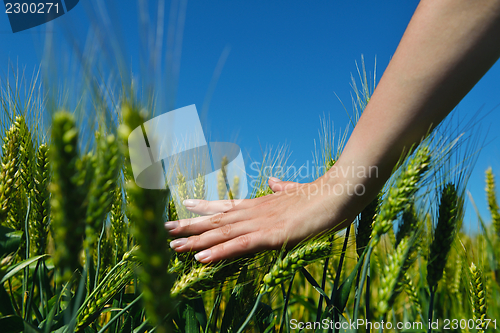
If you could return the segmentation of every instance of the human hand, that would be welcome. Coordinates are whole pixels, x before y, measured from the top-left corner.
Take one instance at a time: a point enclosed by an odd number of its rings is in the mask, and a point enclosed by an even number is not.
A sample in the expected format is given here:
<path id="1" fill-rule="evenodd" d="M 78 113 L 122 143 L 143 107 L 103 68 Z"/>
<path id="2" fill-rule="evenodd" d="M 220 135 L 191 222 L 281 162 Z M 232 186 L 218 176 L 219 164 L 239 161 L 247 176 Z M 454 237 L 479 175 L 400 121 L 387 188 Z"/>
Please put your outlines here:
<path id="1" fill-rule="evenodd" d="M 348 203 L 352 201 L 346 193 L 339 195 L 330 193 L 332 182 L 323 177 L 311 183 L 302 184 L 270 178 L 268 184 L 274 193 L 266 196 L 254 199 L 209 201 L 188 199 L 183 203 L 190 211 L 204 216 L 167 222 L 166 226 L 173 237 L 190 236 L 186 238 L 178 238 L 172 241 L 170 245 L 176 252 L 200 251 L 194 256 L 197 260 L 203 263 L 213 262 L 250 253 L 271 249 L 280 249 L 285 243 L 287 247 L 293 246 L 308 237 L 340 225 L 344 221 L 351 222 L 355 215 L 354 211 L 347 209 Z"/>

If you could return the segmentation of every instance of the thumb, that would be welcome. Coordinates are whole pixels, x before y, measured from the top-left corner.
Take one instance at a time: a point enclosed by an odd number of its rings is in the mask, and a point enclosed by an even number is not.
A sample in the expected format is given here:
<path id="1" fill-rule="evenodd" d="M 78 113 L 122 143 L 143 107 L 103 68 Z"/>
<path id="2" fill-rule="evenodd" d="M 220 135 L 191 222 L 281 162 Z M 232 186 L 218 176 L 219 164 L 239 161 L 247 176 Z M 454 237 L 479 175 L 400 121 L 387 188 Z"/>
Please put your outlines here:
<path id="1" fill-rule="evenodd" d="M 299 183 L 290 181 L 283 181 L 277 178 L 273 177 L 269 177 L 268 184 L 272 191 L 275 192 L 283 191 L 286 189 L 290 189 L 298 186 L 302 184 Z"/>

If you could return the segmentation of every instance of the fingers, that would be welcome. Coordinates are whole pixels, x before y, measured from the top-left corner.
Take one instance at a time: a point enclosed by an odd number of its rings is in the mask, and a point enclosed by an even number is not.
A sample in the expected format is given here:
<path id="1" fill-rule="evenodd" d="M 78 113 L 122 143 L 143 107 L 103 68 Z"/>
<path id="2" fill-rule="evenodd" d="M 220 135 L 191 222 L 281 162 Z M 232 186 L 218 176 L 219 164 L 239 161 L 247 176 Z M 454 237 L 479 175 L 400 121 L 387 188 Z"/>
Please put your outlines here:
<path id="1" fill-rule="evenodd" d="M 245 222 L 246 223 L 241 223 L 227 224 L 219 228 L 208 231 L 200 235 L 197 235 L 186 238 L 179 238 L 172 241 L 170 245 L 175 251 L 179 252 L 196 251 L 209 248 L 217 244 L 221 244 L 230 240 L 235 239 L 255 231 L 256 229 L 254 224 Z"/>
<path id="2" fill-rule="evenodd" d="M 200 215 L 211 215 L 223 212 L 226 212 L 232 209 L 237 209 L 248 208 L 253 203 L 247 202 L 251 200 L 242 200 L 244 199 L 236 200 L 222 200 L 212 201 L 193 199 L 186 199 L 183 203 L 186 208 L 190 211 Z"/>
<path id="3" fill-rule="evenodd" d="M 252 232 L 254 233 L 244 234 L 232 239 L 202 251 L 195 254 L 195 259 L 202 263 L 216 262 L 225 259 L 241 256 L 251 252 L 256 252 L 265 248 L 262 238 L 263 239 L 261 232 Z"/>
<path id="4" fill-rule="evenodd" d="M 294 182 L 288 181 L 282 181 L 279 179 L 274 177 L 270 177 L 268 181 L 268 184 L 272 191 L 275 192 L 283 191 L 291 189 L 301 185 L 302 184 Z"/>
<path id="5" fill-rule="evenodd" d="M 209 216 L 205 216 L 166 222 L 165 226 L 169 231 L 172 236 L 180 236 L 198 234 L 217 228 L 223 227 L 228 224 L 235 223 L 243 220 L 247 220 L 251 217 L 247 210 L 239 210 L 237 211 L 233 211 L 226 213 L 219 213 Z"/>

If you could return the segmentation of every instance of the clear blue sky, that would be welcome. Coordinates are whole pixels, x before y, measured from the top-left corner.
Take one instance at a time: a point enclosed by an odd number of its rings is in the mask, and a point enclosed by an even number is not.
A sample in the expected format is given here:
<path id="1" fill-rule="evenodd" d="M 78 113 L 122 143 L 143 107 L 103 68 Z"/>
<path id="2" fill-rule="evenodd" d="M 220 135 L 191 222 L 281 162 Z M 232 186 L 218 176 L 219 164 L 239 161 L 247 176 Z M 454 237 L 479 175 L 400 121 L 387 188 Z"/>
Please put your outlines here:
<path id="1" fill-rule="evenodd" d="M 364 55 L 367 69 L 372 72 L 377 58 L 377 77 L 381 77 L 419 1 L 412 0 L 356 1 L 341 0 L 331 1 L 212 1 L 190 0 L 187 4 L 183 31 L 179 78 L 175 85 L 177 89 L 175 108 L 195 103 L 200 113 L 217 64 L 223 53 L 229 51 L 213 93 L 208 111 L 202 119 L 212 141 L 234 141 L 241 146 L 249 160 L 260 160 L 261 148 L 287 143 L 292 153 L 291 160 L 296 165 L 311 163 L 314 140 L 318 138 L 319 120 L 322 115 L 330 116 L 338 132 L 349 123 L 346 113 L 336 94 L 351 112 L 350 75 L 356 72 L 355 62 Z M 68 44 L 64 31 L 73 31 L 72 41 L 79 45 L 85 44 L 89 26 L 88 7 L 81 3 L 71 11 L 52 23 L 12 35 L 6 13 L 0 13 L 0 56 L 1 72 L 6 73 L 9 59 L 30 70 L 42 61 L 44 35 L 49 34 L 63 46 Z M 489 129 L 486 139 L 488 145 L 484 146 L 470 181 L 469 188 L 484 215 L 488 221 L 484 190 L 484 171 L 490 164 L 500 177 L 500 161 L 498 131 L 500 112 L 495 109 L 480 122 L 478 129 L 484 133 Z M 125 59 L 135 73 L 139 72 L 140 37 L 138 32 L 137 5 L 135 0 L 106 1 L 115 31 L 121 36 L 119 44 L 126 52 Z M 480 109 L 490 111 L 500 103 L 500 64 L 497 63 L 458 107 L 462 116 L 471 116 Z M 468 212 L 469 223 L 476 229 L 475 215 Z M 169 22 L 170 1 L 166 1 L 166 27 Z M 151 6 L 150 15 L 157 15 Z"/>

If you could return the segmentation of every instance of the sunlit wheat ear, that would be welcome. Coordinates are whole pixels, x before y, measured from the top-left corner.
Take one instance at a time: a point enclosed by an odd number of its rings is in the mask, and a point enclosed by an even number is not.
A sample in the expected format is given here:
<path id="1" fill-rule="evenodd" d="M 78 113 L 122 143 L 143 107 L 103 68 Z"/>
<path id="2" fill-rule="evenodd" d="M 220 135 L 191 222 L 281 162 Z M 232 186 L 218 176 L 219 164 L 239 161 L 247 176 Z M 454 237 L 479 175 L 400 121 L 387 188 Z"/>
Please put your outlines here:
<path id="1" fill-rule="evenodd" d="M 171 291 L 172 296 L 174 297 L 182 295 L 188 297 L 195 297 L 205 290 L 207 290 L 205 284 L 207 285 L 214 281 L 214 274 L 221 269 L 217 266 L 205 265 L 197 265 L 194 267 L 187 273 L 181 275 L 175 282 Z"/>
<path id="2" fill-rule="evenodd" d="M 7 255 L 0 258 L 0 281 L 4 277 L 14 260 L 14 257 L 11 255 Z"/>
<path id="3" fill-rule="evenodd" d="M 173 304 L 170 295 L 170 290 L 172 283 L 172 276 L 167 272 L 170 259 L 169 245 L 167 241 L 168 233 L 164 226 L 164 214 L 167 206 L 168 192 L 163 190 L 149 190 L 141 188 L 131 179 L 126 182 L 125 188 L 128 198 L 128 217 L 131 222 L 131 229 L 133 237 L 140 247 L 137 252 L 137 256 L 142 265 L 137 269 L 143 294 L 144 303 L 147 312 L 147 316 L 152 324 L 158 326 L 156 331 L 161 333 L 168 332 L 162 321 L 172 310 Z M 137 107 L 125 101 L 122 106 L 123 122 L 118 131 L 120 136 L 122 153 L 126 160 L 130 162 L 130 152 L 127 144 L 130 133 L 136 128 L 143 124 L 144 118 Z M 129 174 L 132 174 L 130 164 L 126 164 Z"/>
<path id="4" fill-rule="evenodd" d="M 380 197 L 381 196 L 377 196 L 368 206 L 364 208 L 360 215 L 357 225 L 356 232 L 356 250 L 359 258 L 362 254 L 369 242 L 372 231 L 372 225 L 379 205 Z"/>
<path id="5" fill-rule="evenodd" d="M 193 191 L 194 197 L 194 199 L 205 199 L 206 197 L 206 193 L 205 178 L 202 174 L 198 174 L 197 178 L 196 178 Z"/>
<path id="6" fill-rule="evenodd" d="M 492 171 L 491 167 L 486 170 L 486 190 L 488 206 L 492 219 L 492 223 L 494 227 L 496 233 L 500 238 L 500 213 L 498 204 L 496 196 L 496 185 L 494 175 Z"/>
<path id="7" fill-rule="evenodd" d="M 31 206 L 33 211 L 30 229 L 30 233 L 34 245 L 33 250 L 34 254 L 39 255 L 44 254 L 46 250 L 49 228 L 50 206 L 50 199 L 49 186 L 50 180 L 49 157 L 49 152 L 47 144 L 41 144 L 38 148 L 36 158 L 34 172 L 34 184 L 31 196 Z"/>
<path id="8" fill-rule="evenodd" d="M 85 210 L 83 206 L 87 192 L 80 186 L 75 183 L 79 180 L 77 167 L 78 153 L 78 133 L 73 116 L 66 112 L 58 112 L 53 116 L 52 139 L 50 153 L 53 175 L 50 187 L 51 193 L 51 229 L 55 244 L 54 263 L 61 273 L 62 281 L 69 281 L 74 270 L 79 267 L 79 260 L 85 226 Z"/>
<path id="9" fill-rule="evenodd" d="M 422 314 L 422 308 L 418 295 L 417 287 L 414 284 L 411 278 L 409 277 L 408 272 L 405 272 L 402 277 L 401 281 L 404 285 L 404 289 L 410 301 L 415 307 L 416 311 L 418 314 Z"/>
<path id="10" fill-rule="evenodd" d="M 484 333 L 486 326 L 486 315 L 487 309 L 485 288 L 484 279 L 482 272 L 473 262 L 470 267 L 471 278 L 470 285 L 471 303 L 473 315 L 474 322 L 480 324 L 478 325 L 482 328 L 477 331 Z"/>
<path id="11" fill-rule="evenodd" d="M 323 236 L 322 237 L 304 242 L 300 244 L 290 251 L 282 258 L 278 258 L 263 279 L 263 283 L 261 287 L 261 293 L 270 292 L 278 285 L 291 278 L 296 271 L 315 261 L 331 255 L 332 251 L 332 243 L 327 237 Z"/>
<path id="12" fill-rule="evenodd" d="M 418 189 L 418 184 L 423 175 L 428 169 L 430 161 L 430 150 L 426 147 L 422 147 L 415 152 L 398 176 L 395 182 L 390 188 L 382 202 L 378 214 L 376 215 L 371 236 L 375 245 L 379 241 L 381 236 L 389 231 L 392 227 L 392 223 L 400 212 L 407 208 L 412 199 L 412 197 Z"/>
<path id="13" fill-rule="evenodd" d="M 415 240 L 416 236 L 406 237 L 402 240 L 394 253 L 388 255 L 388 259 L 385 266 L 383 268 L 380 284 L 379 301 L 378 307 L 381 314 L 386 314 L 387 312 L 392 306 L 397 295 L 401 292 L 403 285 L 405 272 L 408 270 L 410 262 L 411 262 L 410 258 Z"/>
<path id="14" fill-rule="evenodd" d="M 179 172 L 177 175 L 177 192 L 179 201 L 177 205 L 176 210 L 177 214 L 180 219 L 186 219 L 192 217 L 192 213 L 184 206 L 183 201 L 190 198 L 188 186 L 185 176 L 181 173 Z"/>
<path id="15" fill-rule="evenodd" d="M 90 188 L 88 200 L 86 223 L 86 246 L 91 252 L 100 233 L 106 216 L 110 210 L 113 199 L 113 191 L 116 187 L 117 179 L 121 164 L 121 159 L 117 140 L 113 134 L 107 136 L 103 136 L 97 140 L 97 158 L 95 171 Z"/>
<path id="16" fill-rule="evenodd" d="M 11 208 L 11 203 L 13 199 L 14 185 L 18 168 L 18 157 L 19 145 L 18 143 L 19 139 L 17 130 L 13 125 L 6 133 L 3 143 L 2 152 L 3 152 L 2 161 L 2 168 L 0 176 L 0 223 L 4 224 Z"/>
<path id="17" fill-rule="evenodd" d="M 223 200 L 227 198 L 226 197 L 227 189 L 223 171 L 219 171 L 217 175 L 217 186 L 218 196 L 219 200 Z"/>
<path id="18" fill-rule="evenodd" d="M 123 199 L 122 190 L 121 186 L 117 186 L 113 192 L 113 199 L 111 207 L 110 222 L 113 235 L 115 250 L 114 248 L 115 255 L 118 261 L 121 259 L 126 249 L 127 227 L 125 220 L 125 216 L 123 208 Z"/>
<path id="19" fill-rule="evenodd" d="M 233 196 L 233 199 L 239 199 L 240 197 L 240 189 L 239 185 L 240 183 L 240 179 L 238 176 L 234 176 L 233 181 L 233 185 L 231 188 L 231 192 Z"/>
<path id="20" fill-rule="evenodd" d="M 438 282 L 442 277 L 448 254 L 450 250 L 456 234 L 457 224 L 460 206 L 460 198 L 457 193 L 455 186 L 450 183 L 445 186 L 442 191 L 438 214 L 438 222 L 434 233 L 432 242 L 430 246 L 429 257 L 427 267 L 427 281 L 431 290 L 435 288 Z"/>
<path id="21" fill-rule="evenodd" d="M 184 262 L 179 265 L 184 265 L 184 269 L 175 282 L 172 288 L 172 296 L 181 296 L 189 298 L 194 298 L 199 296 L 199 295 L 220 285 L 229 279 L 232 279 L 240 270 L 243 266 L 247 265 L 249 261 L 248 258 L 242 258 L 231 261 L 224 261 L 215 265 L 211 265 L 201 264 L 193 260 L 192 262 L 187 262 L 187 259 L 185 255 Z"/>
<path id="22" fill-rule="evenodd" d="M 179 220 L 179 217 L 177 213 L 175 203 L 173 199 L 170 199 L 168 205 L 168 220 L 170 221 L 174 221 Z"/>
<path id="23" fill-rule="evenodd" d="M 104 276 L 99 284 L 85 300 L 84 304 L 80 308 L 77 315 L 76 332 L 82 331 L 88 325 L 95 320 L 95 315 L 100 314 L 105 305 L 111 301 L 132 279 L 134 275 L 134 271 L 138 266 L 140 264 L 129 255 L 127 260 L 120 261 L 104 278 Z"/>

